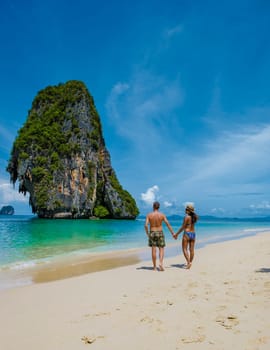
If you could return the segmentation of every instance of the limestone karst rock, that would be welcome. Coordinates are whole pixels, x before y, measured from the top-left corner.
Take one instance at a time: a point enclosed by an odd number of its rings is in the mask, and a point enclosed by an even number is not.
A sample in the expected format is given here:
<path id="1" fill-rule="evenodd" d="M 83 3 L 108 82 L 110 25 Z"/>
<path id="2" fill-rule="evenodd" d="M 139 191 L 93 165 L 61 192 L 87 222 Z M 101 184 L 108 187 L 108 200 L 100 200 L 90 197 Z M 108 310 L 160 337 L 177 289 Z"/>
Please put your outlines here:
<path id="1" fill-rule="evenodd" d="M 54 86 L 50 86 L 39 92 L 33 102 L 26 121 L 24 125 L 19 131 L 13 146 L 7 170 L 10 174 L 11 182 L 19 181 L 19 192 L 29 193 L 29 202 L 34 213 L 43 218 L 88 218 L 94 216 L 99 217 L 125 219 L 135 219 L 139 212 L 136 203 L 132 196 L 122 188 L 112 167 L 109 153 L 105 146 L 100 119 L 91 96 L 83 83 L 79 81 L 68 81 L 67 83 Z"/>
<path id="2" fill-rule="evenodd" d="M 14 206 L 8 205 L 7 206 L 3 206 L 0 210 L 0 215 L 14 215 L 15 211 L 13 207 Z"/>

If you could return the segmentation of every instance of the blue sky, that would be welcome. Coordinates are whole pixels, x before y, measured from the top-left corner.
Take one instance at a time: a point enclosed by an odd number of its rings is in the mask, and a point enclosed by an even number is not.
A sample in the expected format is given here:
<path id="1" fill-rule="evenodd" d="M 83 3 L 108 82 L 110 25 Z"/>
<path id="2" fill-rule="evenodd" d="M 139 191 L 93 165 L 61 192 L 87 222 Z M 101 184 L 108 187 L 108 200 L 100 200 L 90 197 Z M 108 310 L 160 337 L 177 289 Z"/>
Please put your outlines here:
<path id="1" fill-rule="evenodd" d="M 160 200 L 161 210 L 167 214 L 183 214 L 185 202 L 193 202 L 199 214 L 222 216 L 259 216 L 270 215 L 270 164 L 269 160 L 270 140 L 270 2 L 257 0 L 251 1 L 203 1 L 143 0 L 132 1 L 58 0 L 16 0 L 0 2 L 0 41 L 1 45 L 0 66 L 0 206 L 9 204 L 13 205 L 17 214 L 31 213 L 27 199 L 9 184 L 9 175 L 5 170 L 13 142 L 19 129 L 25 121 L 32 102 L 38 91 L 48 86 L 75 79 L 85 83 L 93 97 L 101 119 L 106 145 L 111 155 L 112 164 L 122 185 L 136 200 L 142 214 L 150 210 L 154 200 Z"/>

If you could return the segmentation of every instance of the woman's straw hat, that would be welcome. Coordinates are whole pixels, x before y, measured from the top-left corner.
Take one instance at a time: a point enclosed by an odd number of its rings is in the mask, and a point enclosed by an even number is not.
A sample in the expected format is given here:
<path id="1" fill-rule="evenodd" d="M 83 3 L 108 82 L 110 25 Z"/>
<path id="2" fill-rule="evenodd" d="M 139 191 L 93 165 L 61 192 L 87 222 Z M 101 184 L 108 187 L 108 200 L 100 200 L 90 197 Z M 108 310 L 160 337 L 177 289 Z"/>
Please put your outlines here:
<path id="1" fill-rule="evenodd" d="M 194 212 L 194 206 L 192 204 L 188 204 L 187 206 L 186 204 L 186 210 L 192 212 Z"/>

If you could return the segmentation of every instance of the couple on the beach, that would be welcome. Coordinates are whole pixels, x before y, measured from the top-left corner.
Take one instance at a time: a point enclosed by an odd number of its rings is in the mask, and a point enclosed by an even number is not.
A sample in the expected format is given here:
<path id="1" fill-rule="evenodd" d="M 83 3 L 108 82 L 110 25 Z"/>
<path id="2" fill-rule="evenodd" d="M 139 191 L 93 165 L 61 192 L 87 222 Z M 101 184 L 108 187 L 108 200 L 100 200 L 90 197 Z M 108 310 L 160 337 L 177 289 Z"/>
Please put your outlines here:
<path id="1" fill-rule="evenodd" d="M 178 230 L 175 234 L 167 218 L 163 213 L 159 212 L 160 205 L 159 202 L 153 202 L 153 212 L 149 213 L 146 218 L 145 223 L 145 230 L 148 237 L 148 244 L 152 249 L 152 253 L 153 269 L 157 270 L 156 262 L 157 258 L 156 253 L 156 248 L 159 248 L 159 270 L 164 271 L 163 261 L 164 257 L 165 239 L 162 227 L 163 221 L 167 226 L 171 233 L 174 239 L 177 239 L 179 234 L 184 230 L 182 241 L 182 247 L 183 253 L 187 262 L 186 268 L 189 269 L 191 266 L 194 257 L 195 237 L 196 239 L 195 228 L 195 223 L 197 222 L 198 218 L 197 214 L 195 213 L 193 205 L 189 204 L 186 206 L 185 211 L 186 214 L 183 220 L 182 226 Z M 150 233 L 149 230 L 149 225 L 150 227 Z"/>

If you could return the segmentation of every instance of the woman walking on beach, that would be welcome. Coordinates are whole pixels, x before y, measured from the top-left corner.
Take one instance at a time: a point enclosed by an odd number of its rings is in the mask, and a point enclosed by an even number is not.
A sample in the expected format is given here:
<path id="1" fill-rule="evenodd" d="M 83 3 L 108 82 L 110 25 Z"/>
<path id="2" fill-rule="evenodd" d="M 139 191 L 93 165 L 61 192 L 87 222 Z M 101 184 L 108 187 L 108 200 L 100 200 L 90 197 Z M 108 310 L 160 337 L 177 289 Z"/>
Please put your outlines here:
<path id="1" fill-rule="evenodd" d="M 182 241 L 182 247 L 183 253 L 187 262 L 186 268 L 190 270 L 194 256 L 195 241 L 196 237 L 195 228 L 195 223 L 197 222 L 198 218 L 197 214 L 195 212 L 193 205 L 189 204 L 188 203 L 185 210 L 186 216 L 184 217 L 182 226 L 179 229 L 174 236 L 175 239 L 177 239 L 179 234 L 183 231 L 184 231 Z"/>

